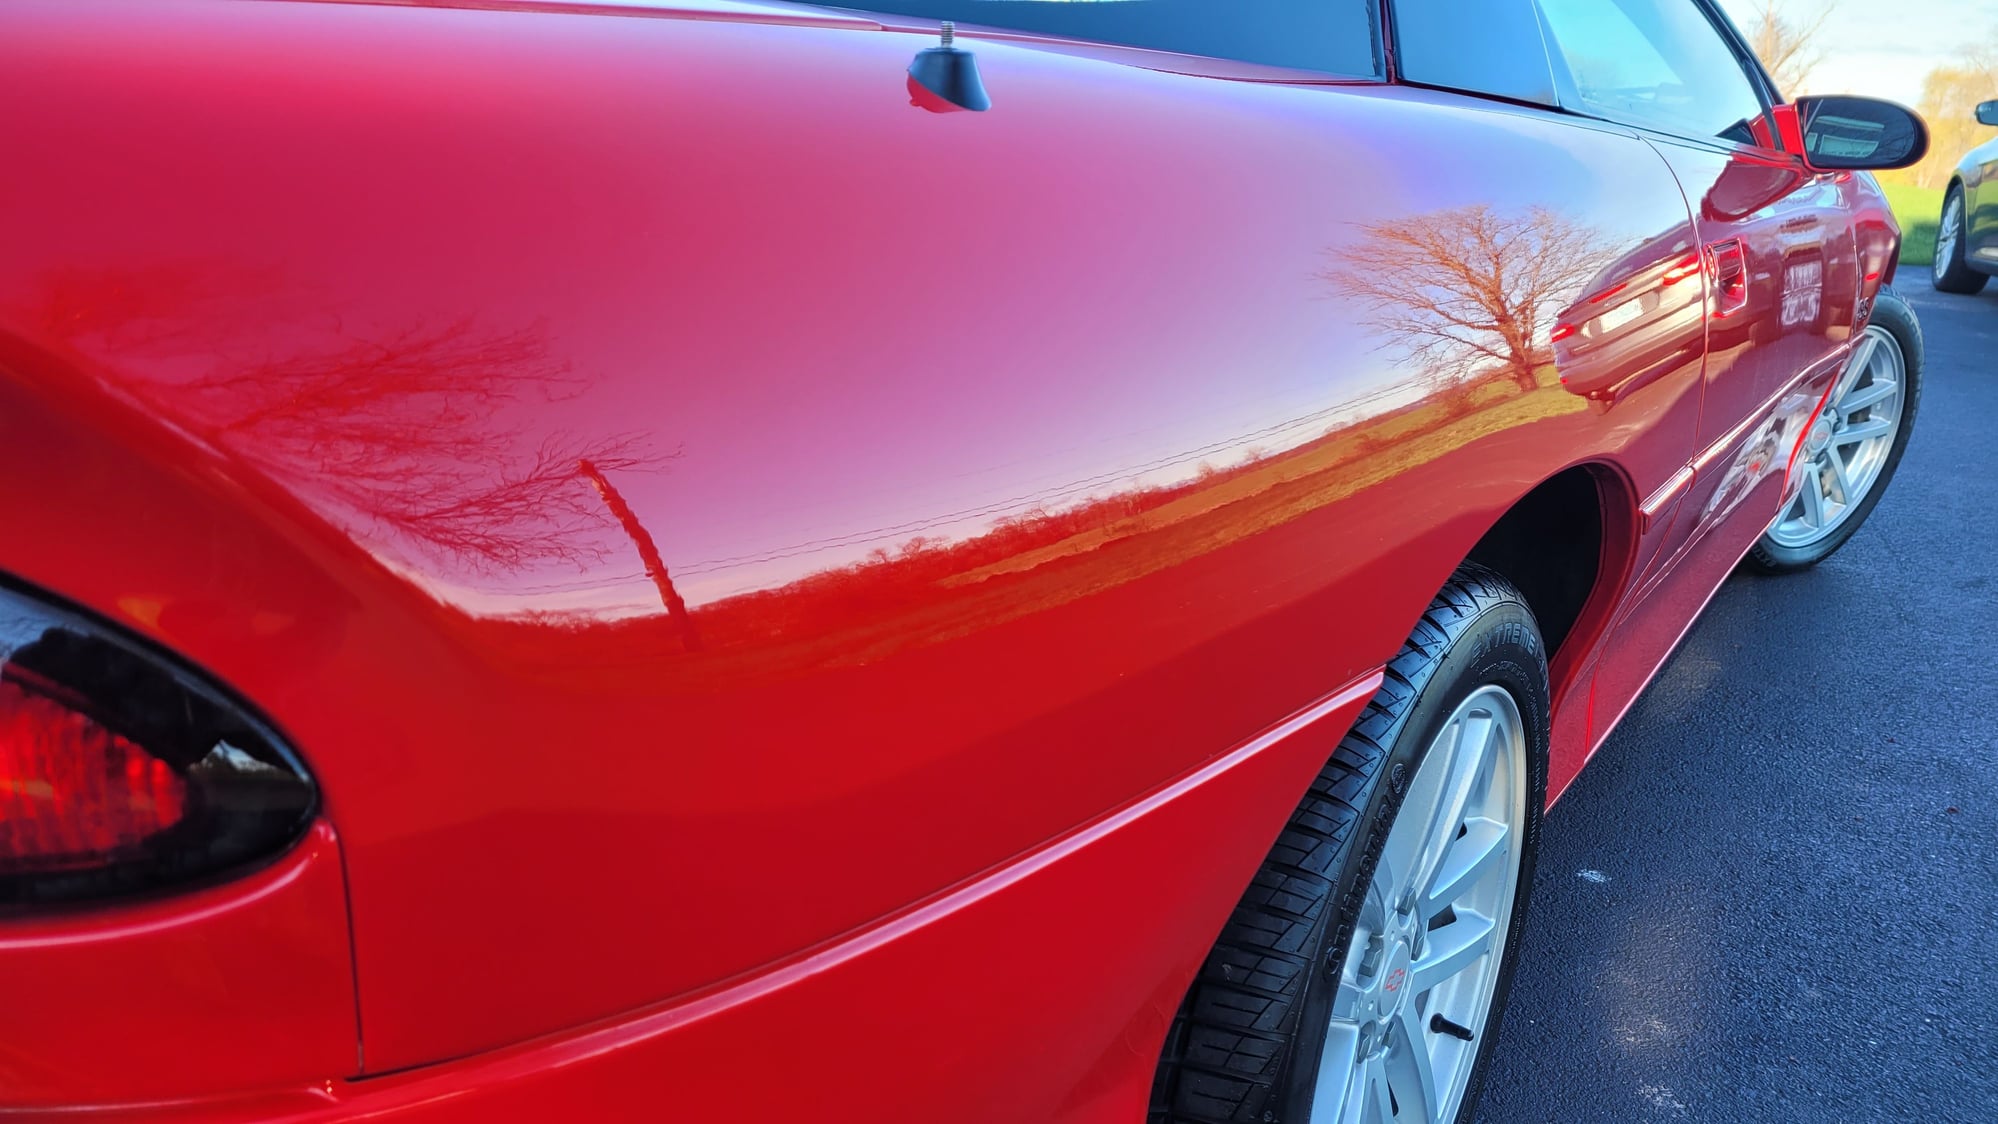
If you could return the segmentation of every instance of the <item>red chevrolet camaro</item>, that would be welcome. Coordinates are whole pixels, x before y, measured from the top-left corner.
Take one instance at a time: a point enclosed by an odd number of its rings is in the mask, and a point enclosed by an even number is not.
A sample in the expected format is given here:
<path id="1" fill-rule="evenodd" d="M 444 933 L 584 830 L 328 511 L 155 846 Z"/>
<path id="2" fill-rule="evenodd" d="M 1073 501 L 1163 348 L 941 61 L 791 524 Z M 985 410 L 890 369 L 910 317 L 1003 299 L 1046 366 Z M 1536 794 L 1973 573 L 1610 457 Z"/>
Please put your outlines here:
<path id="1" fill-rule="evenodd" d="M 1868 170 L 1917 160 L 1927 132 L 1906 109 L 1854 97 L 1785 102 L 1710 0 L 885 0 L 873 10 L 730 0 L 10 0 L 0 18 L 0 1109 L 142 1121 L 846 1121 L 885 1124 L 1377 1123 L 1468 1119 L 1507 995 L 1544 809 L 1578 773 L 1736 563 L 1793 571 L 1836 551 L 1881 497 L 1910 436 L 1920 390 L 1920 331 L 1891 289 L 1900 237 Z"/>

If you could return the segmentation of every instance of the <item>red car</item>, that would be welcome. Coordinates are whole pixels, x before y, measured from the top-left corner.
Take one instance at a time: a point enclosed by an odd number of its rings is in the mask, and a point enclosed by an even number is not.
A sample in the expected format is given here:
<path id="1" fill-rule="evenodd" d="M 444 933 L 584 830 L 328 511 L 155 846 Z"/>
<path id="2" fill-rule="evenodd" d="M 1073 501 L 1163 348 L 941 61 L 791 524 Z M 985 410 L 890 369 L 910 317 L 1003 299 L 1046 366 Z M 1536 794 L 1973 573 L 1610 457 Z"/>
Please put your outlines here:
<path id="1" fill-rule="evenodd" d="M 87 1109 L 128 1121 L 833 1121 L 990 1123 L 1467 1120 L 1503 1008 L 1545 807 L 1575 777 L 1736 562 L 1796 570 L 1836 550 L 1880 499 L 1910 434 L 1920 388 L 1920 333 L 1891 290 L 1900 237 L 1866 169 L 1911 163 L 1928 142 L 1907 110 L 1851 97 L 1784 102 L 1709 0 L 1169 0 L 1093 4 L 904 0 L 871 11 L 730 0 L 12 0 L 0 16 L 0 788 L 0 1104 L 30 1118 Z"/>

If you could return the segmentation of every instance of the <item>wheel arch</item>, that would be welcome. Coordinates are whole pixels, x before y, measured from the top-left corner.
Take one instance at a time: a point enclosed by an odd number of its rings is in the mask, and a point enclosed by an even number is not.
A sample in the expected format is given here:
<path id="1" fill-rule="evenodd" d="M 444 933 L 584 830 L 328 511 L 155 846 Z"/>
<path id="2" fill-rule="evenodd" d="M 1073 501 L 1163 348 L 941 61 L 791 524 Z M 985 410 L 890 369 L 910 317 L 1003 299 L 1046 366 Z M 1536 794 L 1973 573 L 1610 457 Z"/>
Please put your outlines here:
<path id="1" fill-rule="evenodd" d="M 1557 700 L 1611 620 L 1619 591 L 1627 585 L 1636 557 L 1638 499 L 1625 472 L 1604 461 L 1585 461 L 1553 473 L 1518 498 L 1491 523 L 1463 559 L 1493 569 L 1520 590 L 1541 628 L 1549 659 L 1550 683 Z"/>

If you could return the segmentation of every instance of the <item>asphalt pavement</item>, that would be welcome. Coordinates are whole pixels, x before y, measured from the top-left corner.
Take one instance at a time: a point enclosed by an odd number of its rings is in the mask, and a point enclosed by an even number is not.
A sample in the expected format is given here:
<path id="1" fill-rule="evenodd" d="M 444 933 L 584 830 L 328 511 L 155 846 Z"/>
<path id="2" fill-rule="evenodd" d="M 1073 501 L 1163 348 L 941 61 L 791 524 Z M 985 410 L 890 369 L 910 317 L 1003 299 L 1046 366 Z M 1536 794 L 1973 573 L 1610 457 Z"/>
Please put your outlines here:
<path id="1" fill-rule="evenodd" d="M 1925 331 L 1928 365 L 1915 435 L 1890 491 L 1852 542 L 1815 571 L 1777 579 L 1737 573 L 1547 820 L 1520 967 L 1478 1120 L 1488 1124 L 1674 1121 L 1998 1122 L 1998 486 L 1998 281 L 1977 298 L 1934 293 L 1926 270 L 1904 269 L 1899 280 Z"/>

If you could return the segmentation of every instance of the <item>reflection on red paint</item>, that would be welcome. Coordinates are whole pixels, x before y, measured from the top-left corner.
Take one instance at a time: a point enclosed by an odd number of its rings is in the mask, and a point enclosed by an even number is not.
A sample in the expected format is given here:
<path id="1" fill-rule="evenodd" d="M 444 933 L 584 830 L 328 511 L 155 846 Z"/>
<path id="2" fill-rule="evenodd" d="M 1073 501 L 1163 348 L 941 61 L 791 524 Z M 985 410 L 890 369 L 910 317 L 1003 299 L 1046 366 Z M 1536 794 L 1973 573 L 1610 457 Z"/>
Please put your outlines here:
<path id="1" fill-rule="evenodd" d="M 326 781 L 355 928 L 321 925 L 368 990 L 358 1012 L 373 1073 L 455 1058 L 699 993 L 712 1012 L 633 1051 L 631 1086 L 589 1061 L 547 1080 L 596 1082 L 593 1105 L 671 1085 L 683 1115 L 796 1118 L 817 1102 L 863 1104 L 873 1120 L 1080 1121 L 1094 1106 L 1140 1112 L 1164 1022 L 1263 847 L 1242 825 L 1282 823 L 1325 746 L 1144 847 L 1139 872 L 1199 870 L 1200 901 L 1107 874 L 1037 901 L 1044 917 L 1100 909 L 1104 884 L 1129 890 L 1144 948 L 1113 948 L 1116 925 L 1044 925 L 1030 947 L 914 932 L 847 959 L 850 936 L 1178 782 L 1388 660 L 1445 577 L 1511 504 L 1560 471 L 1586 471 L 1605 504 L 1604 585 L 1556 665 L 1584 667 L 1658 549 L 1631 514 L 1698 451 L 1705 323 L 1693 208 L 1652 145 L 1535 114 L 1503 118 L 1454 94 L 1233 82 L 1116 64 L 1080 46 L 982 45 L 1008 82 L 1004 111 L 972 119 L 907 112 L 908 35 L 685 20 L 321 4 L 203 6 L 228 34 L 186 34 L 173 4 L 133 5 L 121 21 L 81 20 L 54 3 L 13 38 L 38 59 L 36 116 L 0 119 L 12 162 L 0 271 L 0 419 L 29 418 L 0 443 L 0 467 L 38 487 L 0 490 L 10 571 L 146 630 L 272 709 Z M 818 948 L 816 997 L 731 1005 L 729 988 Z M 159 1099 L 210 1091 L 254 1041 L 122 1090 Z M 885 1090 L 842 1038 L 862 993 L 875 1018 L 867 1049 L 898 1051 L 916 1078 Z M 90 1029 L 95 1058 L 137 1054 L 171 1017 Z M 971 963 L 976 1001 L 940 1007 L 906 984 Z M 1789 180 L 1745 171 L 1711 206 L 1753 205 Z M 353 1072 L 352 999 L 333 1061 L 305 1066 L 319 1077 Z M 699 1081 L 741 1057 L 790 1081 Z M 1606 678 L 1598 714 L 1617 714 L 1634 688 Z M 1564 779 L 1589 746 L 1553 745 Z"/>
<path id="2" fill-rule="evenodd" d="M 674 585 L 669 571 L 650 533 L 644 528 L 620 493 L 596 464 L 587 457 L 577 461 L 577 471 L 589 481 L 633 543 L 645 568 L 645 574 L 654 583 L 672 625 L 686 650 L 697 651 L 701 646 L 700 638 L 683 599 Z"/>
<path id="3" fill-rule="evenodd" d="M 1675 285 L 1701 274 L 1704 260 L 1701 254 L 1695 251 L 1664 272 L 1663 283 L 1668 286 Z"/>
<path id="4" fill-rule="evenodd" d="M 1718 319 L 1728 317 L 1747 307 L 1749 293 L 1744 246 L 1740 239 L 1728 239 L 1709 245 L 1707 252 L 1712 262 L 1715 297 L 1713 316 Z"/>
<path id="5" fill-rule="evenodd" d="M 1794 475 L 1795 467 L 1816 419 L 1824 412 L 1833 393 L 1841 381 L 1837 376 L 1829 379 L 1825 389 L 1812 412 L 1804 417 L 1787 462 L 1784 476 L 1786 496 L 1794 485 Z"/>
<path id="6" fill-rule="evenodd" d="M 1589 280 L 1585 295 L 1562 311 L 1550 336 L 1552 357 L 1563 387 L 1603 410 L 1642 386 L 1697 363 L 1702 339 L 1700 291 L 1673 289 L 1694 239 L 1690 225 L 1677 225 L 1604 265 Z M 1689 255 L 1697 263 L 1697 250 Z"/>

